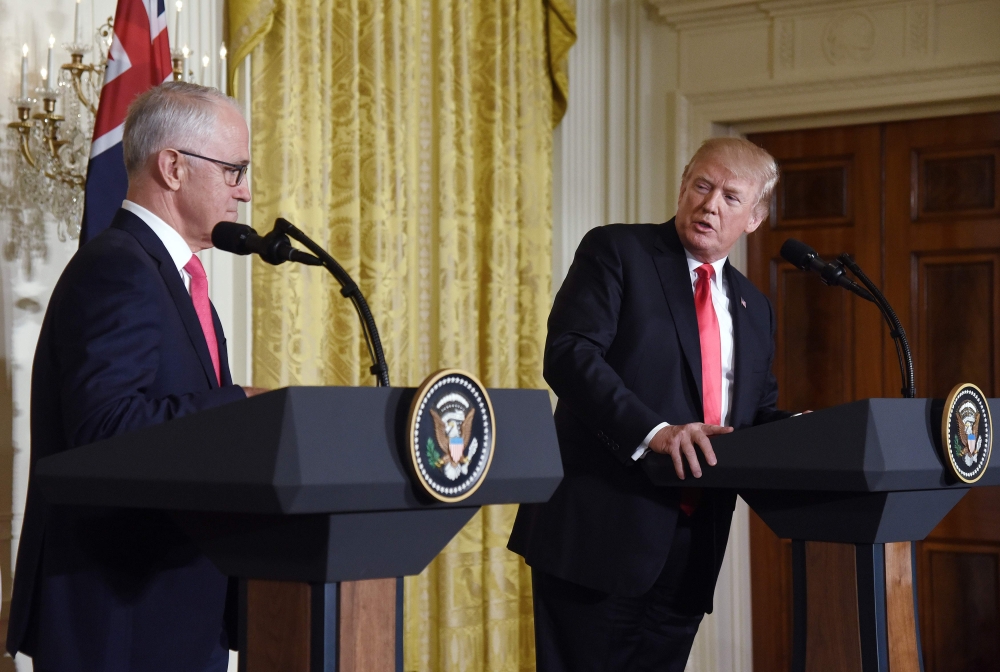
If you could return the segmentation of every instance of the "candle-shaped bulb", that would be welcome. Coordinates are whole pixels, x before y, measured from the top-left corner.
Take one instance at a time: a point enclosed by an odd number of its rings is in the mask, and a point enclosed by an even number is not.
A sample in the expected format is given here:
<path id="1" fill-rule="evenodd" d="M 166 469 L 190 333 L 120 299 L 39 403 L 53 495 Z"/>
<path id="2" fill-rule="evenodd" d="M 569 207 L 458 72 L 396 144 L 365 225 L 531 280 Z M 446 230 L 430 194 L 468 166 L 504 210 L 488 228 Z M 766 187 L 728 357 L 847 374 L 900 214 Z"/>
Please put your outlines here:
<path id="1" fill-rule="evenodd" d="M 50 90 L 56 90 L 57 74 L 55 62 L 55 56 L 54 51 L 55 39 L 54 35 L 50 35 L 49 41 L 48 60 L 48 69 L 47 67 L 48 76 L 46 88 Z"/>
<path id="2" fill-rule="evenodd" d="M 28 45 L 25 43 L 22 47 L 21 80 L 20 78 L 20 97 L 22 100 L 28 98 L 28 72 L 29 68 L 28 63 Z"/>
<path id="3" fill-rule="evenodd" d="M 47 80 L 48 76 L 48 72 L 47 68 L 44 67 L 40 69 L 40 75 L 43 81 Z"/>
<path id="4" fill-rule="evenodd" d="M 81 0 L 76 0 L 75 12 L 74 19 L 74 36 L 73 38 L 74 44 L 79 44 L 81 41 L 80 28 L 80 4 Z"/>
<path id="5" fill-rule="evenodd" d="M 228 73 L 226 65 L 227 50 L 225 44 L 223 43 L 220 48 L 220 62 L 219 89 L 224 95 L 228 95 Z"/>
<path id="6" fill-rule="evenodd" d="M 185 59 L 189 57 L 190 53 L 190 51 L 187 45 L 185 45 L 182 49 L 182 54 Z"/>
<path id="7" fill-rule="evenodd" d="M 178 43 L 179 45 L 180 37 L 180 19 L 183 3 L 181 0 L 177 0 L 176 4 L 175 23 L 175 28 L 173 37 L 174 45 L 175 50 Z"/>
<path id="8" fill-rule="evenodd" d="M 210 58 L 208 55 L 204 55 L 202 59 L 202 64 L 204 68 L 208 67 L 210 63 Z"/>

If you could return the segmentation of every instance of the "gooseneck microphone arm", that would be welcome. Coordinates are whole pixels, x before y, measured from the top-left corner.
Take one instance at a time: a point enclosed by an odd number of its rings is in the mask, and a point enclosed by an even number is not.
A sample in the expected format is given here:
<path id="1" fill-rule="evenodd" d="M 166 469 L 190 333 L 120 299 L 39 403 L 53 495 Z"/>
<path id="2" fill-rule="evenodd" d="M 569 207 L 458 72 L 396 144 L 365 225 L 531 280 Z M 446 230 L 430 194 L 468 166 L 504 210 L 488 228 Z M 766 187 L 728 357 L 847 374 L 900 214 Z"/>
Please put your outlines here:
<path id="1" fill-rule="evenodd" d="M 896 314 L 883 294 L 861 269 L 848 253 L 841 254 L 836 262 L 828 263 L 821 259 L 815 250 L 799 240 L 789 238 L 783 244 L 780 251 L 781 256 L 795 266 L 803 270 L 817 272 L 825 284 L 840 286 L 873 303 L 877 306 L 888 325 L 897 353 L 903 384 L 901 391 L 904 398 L 915 398 L 914 370 L 912 356 L 904 330 Z M 863 288 L 845 275 L 845 266 L 863 283 Z"/>
<path id="2" fill-rule="evenodd" d="M 341 294 L 351 300 L 362 323 L 362 330 L 367 348 L 373 364 L 369 371 L 376 377 L 378 385 L 384 387 L 390 387 L 388 368 L 376 324 L 370 309 L 358 285 L 332 256 L 303 232 L 282 217 L 275 220 L 275 229 L 299 242 L 312 252 L 341 285 Z"/>
<path id="3" fill-rule="evenodd" d="M 885 296 L 863 271 L 848 253 L 839 254 L 838 260 L 852 272 L 865 286 L 874 297 L 874 302 L 879 308 L 890 329 L 890 334 L 895 346 L 901 372 L 903 387 L 901 391 L 904 398 L 916 398 L 913 358 L 903 326 Z"/>

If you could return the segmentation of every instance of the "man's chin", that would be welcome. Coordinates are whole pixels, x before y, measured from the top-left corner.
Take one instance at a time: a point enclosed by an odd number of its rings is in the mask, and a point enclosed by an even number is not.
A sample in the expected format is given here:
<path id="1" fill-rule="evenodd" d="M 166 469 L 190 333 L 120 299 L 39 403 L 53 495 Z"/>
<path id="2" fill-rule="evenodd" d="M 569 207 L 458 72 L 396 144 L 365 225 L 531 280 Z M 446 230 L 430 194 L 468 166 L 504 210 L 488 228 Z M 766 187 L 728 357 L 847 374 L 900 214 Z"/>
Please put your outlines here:
<path id="1" fill-rule="evenodd" d="M 693 253 L 701 251 L 707 251 L 716 247 L 718 242 L 714 231 L 700 231 L 696 229 L 686 231 L 681 237 L 681 240 L 687 250 Z"/>

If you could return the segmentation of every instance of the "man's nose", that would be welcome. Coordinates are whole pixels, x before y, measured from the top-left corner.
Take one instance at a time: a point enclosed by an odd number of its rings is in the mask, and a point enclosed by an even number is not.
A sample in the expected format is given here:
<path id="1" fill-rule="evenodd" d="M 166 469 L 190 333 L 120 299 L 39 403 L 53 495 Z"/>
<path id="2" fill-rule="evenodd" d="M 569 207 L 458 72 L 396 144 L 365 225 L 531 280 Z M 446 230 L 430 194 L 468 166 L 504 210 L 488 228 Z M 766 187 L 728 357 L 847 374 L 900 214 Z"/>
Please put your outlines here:
<path id="1" fill-rule="evenodd" d="M 714 214 L 718 212 L 720 206 L 722 195 L 718 190 L 713 190 L 705 196 L 702 205 L 702 207 L 706 212 Z"/>
<path id="2" fill-rule="evenodd" d="M 236 188 L 236 193 L 234 196 L 236 200 L 243 202 L 250 202 L 251 198 L 251 194 L 249 184 L 249 176 L 246 176 Z"/>

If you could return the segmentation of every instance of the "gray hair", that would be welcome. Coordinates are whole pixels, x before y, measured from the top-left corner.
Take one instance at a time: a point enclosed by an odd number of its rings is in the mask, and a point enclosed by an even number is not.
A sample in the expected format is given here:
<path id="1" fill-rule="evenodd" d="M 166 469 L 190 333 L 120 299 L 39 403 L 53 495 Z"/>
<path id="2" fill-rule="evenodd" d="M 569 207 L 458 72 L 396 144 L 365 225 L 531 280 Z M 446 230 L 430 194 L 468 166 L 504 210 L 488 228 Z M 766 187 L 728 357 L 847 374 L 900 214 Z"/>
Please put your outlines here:
<path id="1" fill-rule="evenodd" d="M 699 161 L 710 156 L 721 158 L 726 168 L 739 178 L 753 180 L 761 187 L 755 207 L 755 212 L 765 217 L 770 206 L 771 196 L 779 178 L 779 171 L 775 159 L 765 150 L 745 138 L 735 137 L 718 137 L 705 140 L 685 168 L 682 177 L 682 183 L 687 177 L 691 168 Z"/>
<path id="2" fill-rule="evenodd" d="M 168 81 L 137 96 L 129 106 L 124 124 L 123 145 L 124 161 L 127 173 L 131 176 L 140 170 L 151 156 L 166 148 L 183 144 L 185 149 L 196 148 L 208 140 L 214 131 L 219 106 L 228 105 L 242 114 L 235 100 L 221 93 L 217 89 L 179 81 Z"/>

